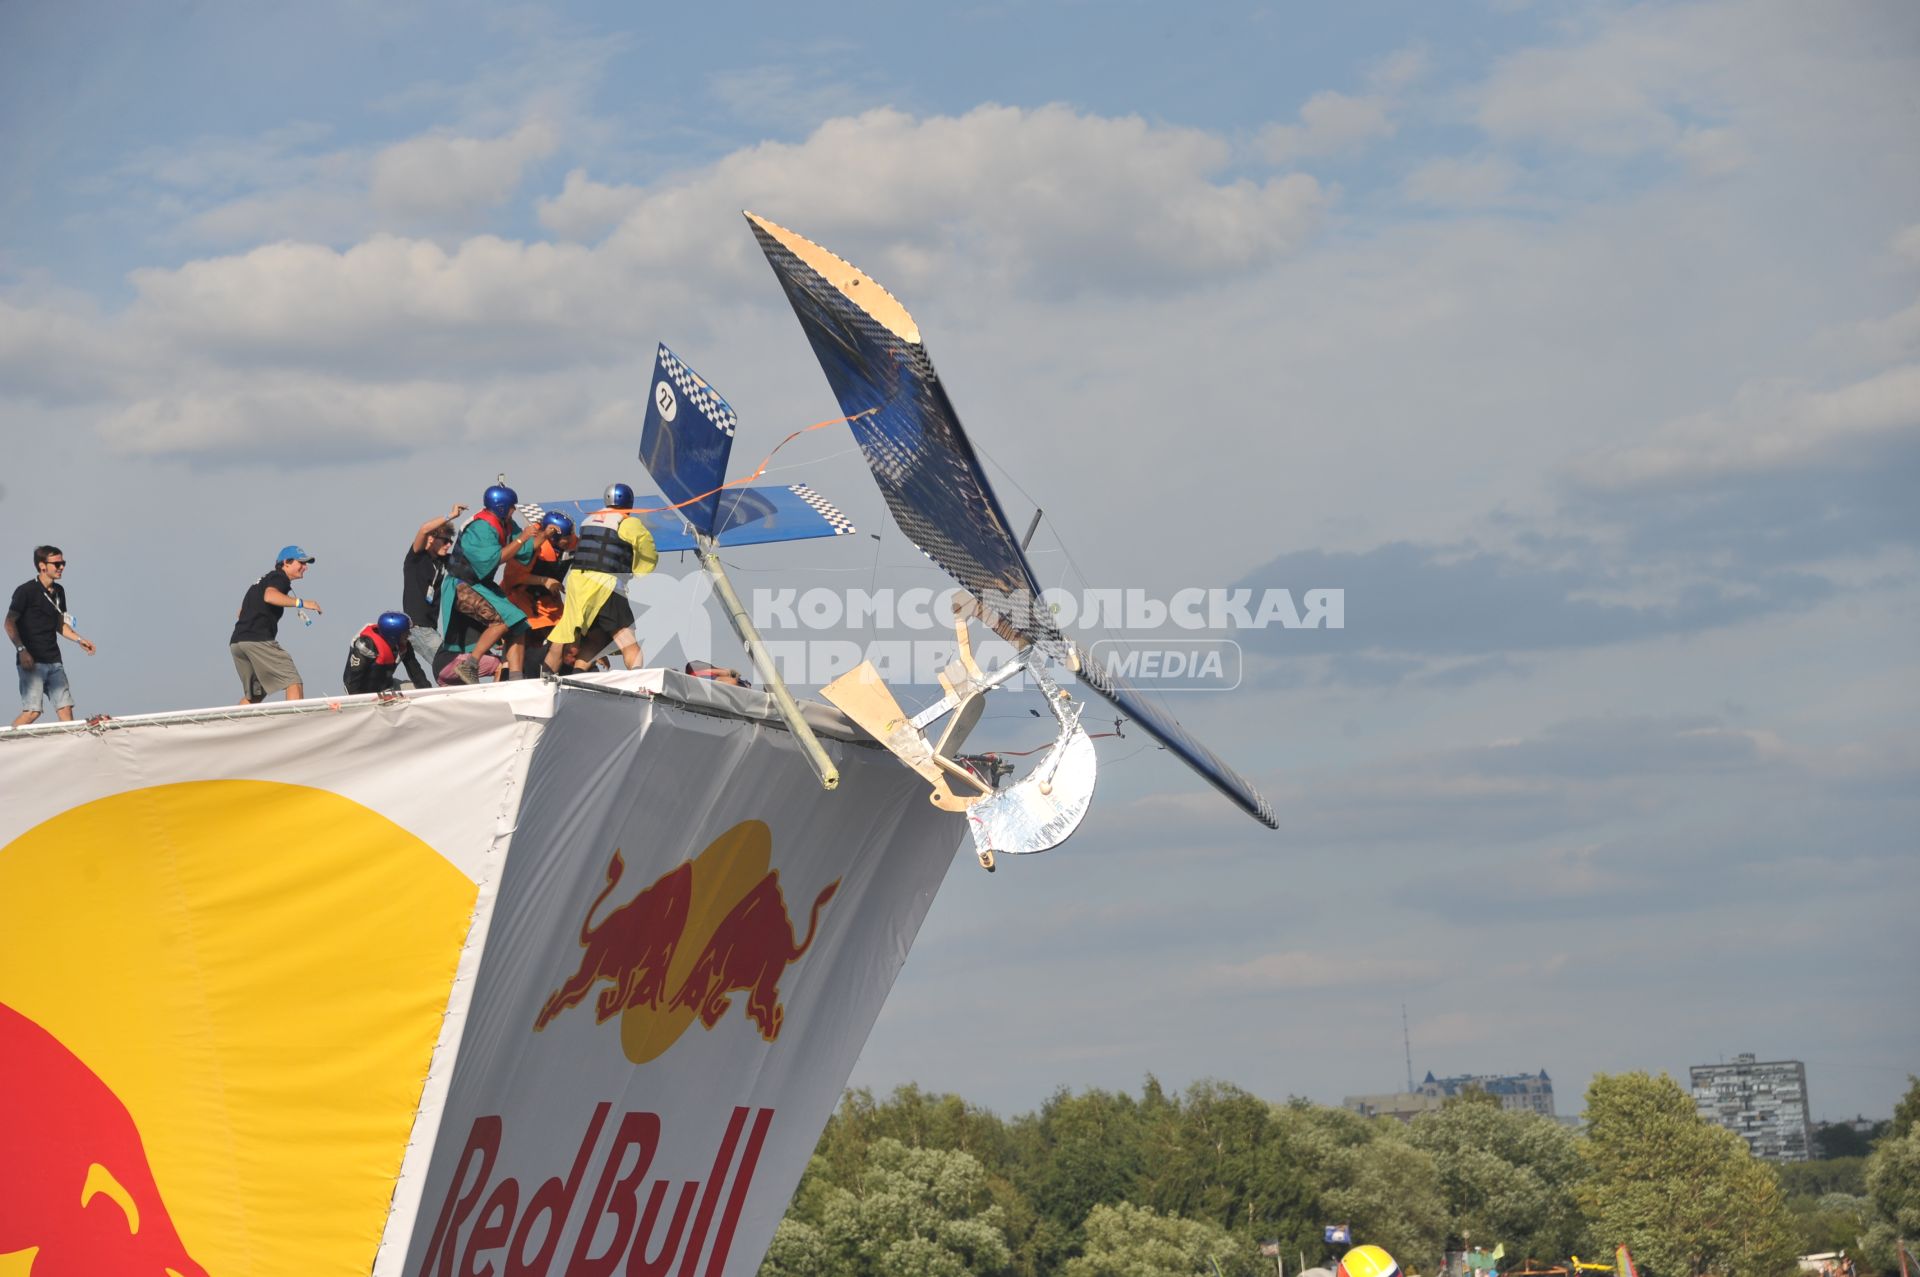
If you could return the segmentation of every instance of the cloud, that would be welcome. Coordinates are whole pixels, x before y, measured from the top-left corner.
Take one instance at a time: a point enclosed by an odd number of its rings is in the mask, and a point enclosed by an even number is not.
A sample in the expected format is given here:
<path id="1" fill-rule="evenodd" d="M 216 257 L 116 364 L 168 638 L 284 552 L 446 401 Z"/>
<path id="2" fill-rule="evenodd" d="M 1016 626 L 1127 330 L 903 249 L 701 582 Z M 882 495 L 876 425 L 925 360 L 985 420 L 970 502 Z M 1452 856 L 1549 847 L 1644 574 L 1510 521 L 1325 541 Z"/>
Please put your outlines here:
<path id="1" fill-rule="evenodd" d="M 1678 109 L 1733 54 L 1679 38 L 1673 23 L 1627 19 L 1608 24 L 1592 39 L 1565 47 L 1525 49 L 1504 59 L 1476 93 L 1475 119 L 1486 135 L 1500 142 L 1542 144 L 1597 155 L 1621 157 L 1675 146 L 1684 131 Z"/>
<path id="2" fill-rule="evenodd" d="M 1726 626 L 1829 597 L 1836 587 L 1824 579 L 1800 573 L 1757 571 L 1706 578 L 1667 579 L 1652 565 L 1617 565 L 1605 544 L 1578 540 L 1571 555 L 1560 545 L 1551 556 L 1471 544 L 1441 545 L 1397 541 L 1363 551 L 1297 551 L 1277 557 L 1239 582 L 1253 590 L 1339 588 L 1346 592 L 1344 630 L 1248 630 L 1237 636 L 1249 653 L 1332 656 L 1332 677 L 1365 685 L 1390 683 L 1428 670 L 1443 681 L 1452 661 L 1623 643 Z M 1506 672 L 1502 660 L 1470 670 L 1477 677 Z"/>
<path id="3" fill-rule="evenodd" d="M 1212 986 L 1230 991 L 1255 993 L 1391 985 L 1399 988 L 1431 982 L 1436 977 L 1432 965 L 1422 960 L 1359 955 L 1349 951 L 1294 950 L 1269 953 L 1242 963 L 1217 964 L 1202 977 Z"/>
<path id="4" fill-rule="evenodd" d="M 536 119 L 503 136 L 480 138 L 443 134 L 421 136 L 384 148 L 373 156 L 370 167 L 370 192 L 374 207 L 390 217 L 436 223 L 457 222 L 473 218 L 505 201 L 519 186 L 526 166 L 553 153 L 558 141 L 551 125 Z"/>
<path id="5" fill-rule="evenodd" d="M 1283 164 L 1305 157 L 1333 154 L 1351 150 L 1376 139 L 1392 136 L 1396 129 L 1389 113 L 1390 99 L 1382 95 L 1352 96 L 1329 90 L 1316 93 L 1301 107 L 1298 124 L 1269 124 L 1258 136 L 1257 145 L 1269 163 Z M 1396 69 L 1395 75 L 1417 74 L 1417 69 Z"/>
<path id="6" fill-rule="evenodd" d="M 1903 228 L 1893 236 L 1890 245 L 1891 250 L 1901 261 L 1910 266 L 1920 266 L 1920 222 Z"/>
<path id="7" fill-rule="evenodd" d="M 1421 164 L 1404 181 L 1403 192 L 1411 201 L 1445 208 L 1482 208 L 1507 202 L 1520 171 L 1513 162 L 1496 154 L 1471 158 L 1443 157 Z"/>
<path id="8" fill-rule="evenodd" d="M 341 250 L 307 242 L 272 242 L 238 253 L 131 272 L 136 298 L 124 316 L 105 318 L 218 363 L 347 369 L 362 377 L 431 375 L 479 365 L 496 369 L 615 357 L 654 336 L 643 327 L 730 296 L 771 306 L 750 239 L 736 228 L 740 207 L 777 208 L 797 226 L 909 281 L 960 263 L 983 278 L 1070 289 L 1188 286 L 1267 264 L 1302 244 L 1317 220 L 1324 196 L 1311 176 L 1211 181 L 1230 161 L 1228 144 L 1208 133 L 1048 109 L 981 108 L 962 117 L 918 119 L 887 110 L 829 122 L 802 143 L 754 145 L 680 179 L 647 188 L 604 186 L 577 169 L 540 213 L 549 226 L 583 238 L 616 217 L 617 227 L 595 246 L 476 235 L 454 245 L 381 232 Z M 536 121 L 492 140 L 430 135 L 388 147 L 372 161 L 373 196 L 397 215 L 455 218 L 508 196 L 529 161 L 553 150 L 552 132 Z M 201 227 L 227 235 L 274 225 L 293 208 L 263 197 L 230 203 L 202 216 Z"/>
<path id="9" fill-rule="evenodd" d="M 1735 474 L 1748 475 L 1796 470 L 1812 462 L 1869 462 L 1880 443 L 1920 441 L 1920 364 L 1904 364 L 1827 391 L 1776 383 L 1751 383 L 1742 389 L 1731 409 L 1681 419 L 1662 429 L 1654 441 L 1596 454 L 1576 464 L 1575 480 L 1593 490 L 1633 488 Z"/>
<path id="10" fill-rule="evenodd" d="M 1710 178 L 1727 176 L 1743 168 L 1750 160 L 1750 150 L 1742 136 L 1735 130 L 1722 127 L 1687 126 L 1673 143 L 1674 152 L 1698 176 Z"/>
<path id="11" fill-rule="evenodd" d="M 610 185 L 591 180 L 583 169 L 574 169 L 567 174 L 562 191 L 554 197 L 538 200 L 537 213 L 540 224 L 565 239 L 580 242 L 596 239 L 621 221 L 644 202 L 647 194 L 645 188 L 629 185 Z"/>

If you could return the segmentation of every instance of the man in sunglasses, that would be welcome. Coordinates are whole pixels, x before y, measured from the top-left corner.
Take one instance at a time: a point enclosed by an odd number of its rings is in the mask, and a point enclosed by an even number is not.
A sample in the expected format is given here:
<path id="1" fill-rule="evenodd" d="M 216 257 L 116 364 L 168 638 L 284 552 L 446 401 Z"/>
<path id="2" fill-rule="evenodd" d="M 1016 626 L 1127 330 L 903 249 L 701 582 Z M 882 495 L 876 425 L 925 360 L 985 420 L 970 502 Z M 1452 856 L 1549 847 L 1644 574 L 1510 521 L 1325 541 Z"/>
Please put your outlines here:
<path id="1" fill-rule="evenodd" d="M 92 655 L 96 646 L 73 629 L 61 578 L 67 563 L 63 552 L 56 546 L 40 545 L 32 552 L 37 575 L 13 591 L 3 626 L 14 647 L 23 710 L 11 725 L 19 728 L 37 721 L 50 699 L 60 721 L 73 721 L 73 701 L 58 642 L 62 635 Z"/>

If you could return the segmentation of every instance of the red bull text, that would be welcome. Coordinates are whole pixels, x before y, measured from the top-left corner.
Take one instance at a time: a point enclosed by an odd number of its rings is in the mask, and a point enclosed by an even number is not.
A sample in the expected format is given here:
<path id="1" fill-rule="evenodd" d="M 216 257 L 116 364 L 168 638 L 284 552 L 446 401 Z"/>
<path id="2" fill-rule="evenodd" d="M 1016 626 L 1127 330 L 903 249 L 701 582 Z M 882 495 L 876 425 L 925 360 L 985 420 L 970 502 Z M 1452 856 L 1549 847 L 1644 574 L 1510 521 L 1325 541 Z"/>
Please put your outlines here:
<path id="1" fill-rule="evenodd" d="M 431 1239 L 416 1277 L 533 1277 L 607 1277 L 619 1271 L 637 1277 L 721 1275 L 775 1110 L 734 1107 L 705 1181 L 681 1181 L 664 1224 L 661 1219 L 676 1185 L 670 1177 L 648 1178 L 661 1142 L 662 1118 L 653 1112 L 625 1112 L 604 1142 L 612 1105 L 603 1101 L 596 1106 L 569 1167 L 526 1195 L 515 1176 L 493 1177 L 506 1133 L 500 1116 L 477 1117 L 439 1209 Z M 578 1228 L 563 1264 L 558 1263 L 560 1244 L 577 1217 Z"/>

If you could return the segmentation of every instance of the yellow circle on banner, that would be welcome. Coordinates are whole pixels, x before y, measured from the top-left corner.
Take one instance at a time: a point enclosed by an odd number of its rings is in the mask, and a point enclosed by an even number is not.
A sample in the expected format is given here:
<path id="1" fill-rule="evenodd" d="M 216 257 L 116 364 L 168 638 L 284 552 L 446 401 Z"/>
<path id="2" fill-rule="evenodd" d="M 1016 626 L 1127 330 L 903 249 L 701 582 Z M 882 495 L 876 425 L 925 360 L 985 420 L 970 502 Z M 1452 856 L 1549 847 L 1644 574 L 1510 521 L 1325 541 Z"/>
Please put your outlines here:
<path id="1" fill-rule="evenodd" d="M 770 828 L 762 822 L 748 819 L 725 831 L 691 862 L 692 894 L 687 920 L 662 984 L 668 992 L 683 988 L 694 962 L 728 912 L 770 871 L 772 844 Z M 623 1051 L 634 1064 L 646 1063 L 666 1052 L 693 1024 L 697 1010 L 691 1005 L 639 1006 L 628 1008 L 620 1020 Z"/>
<path id="2" fill-rule="evenodd" d="M 0 1001 L 53 1036 L 128 1111 L 163 1208 L 148 1206 L 140 1228 L 173 1226 L 192 1261 L 210 1273 L 365 1274 L 372 1266 L 476 896 L 473 882 L 418 837 L 361 804 L 326 790 L 246 779 L 165 784 L 88 802 L 38 825 L 0 849 Z M 0 1259 L 0 1274 L 25 1272 L 37 1247 Z M 134 1204 L 100 1185 L 131 1223 Z"/>

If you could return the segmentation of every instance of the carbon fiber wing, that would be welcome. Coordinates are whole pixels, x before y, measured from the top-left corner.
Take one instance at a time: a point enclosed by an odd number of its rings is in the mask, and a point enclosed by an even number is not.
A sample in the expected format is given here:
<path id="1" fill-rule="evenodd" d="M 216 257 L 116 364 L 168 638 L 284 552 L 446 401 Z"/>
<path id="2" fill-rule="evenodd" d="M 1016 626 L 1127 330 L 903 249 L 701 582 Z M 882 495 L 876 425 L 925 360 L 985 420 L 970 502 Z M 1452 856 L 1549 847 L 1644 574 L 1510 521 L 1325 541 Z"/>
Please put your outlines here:
<path id="1" fill-rule="evenodd" d="M 1079 673 L 1082 680 L 1248 813 L 1270 827 L 1278 827 L 1271 809 L 1247 781 L 1129 685 L 1081 658 L 1079 646 L 1064 638 L 1040 599 L 1041 589 L 905 308 L 888 292 L 851 264 L 793 232 L 748 212 L 746 217 L 793 308 L 889 507 L 902 532 L 931 559 L 1022 637 Z"/>

